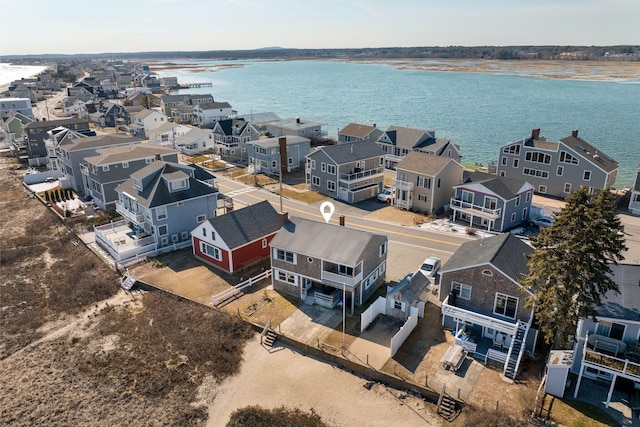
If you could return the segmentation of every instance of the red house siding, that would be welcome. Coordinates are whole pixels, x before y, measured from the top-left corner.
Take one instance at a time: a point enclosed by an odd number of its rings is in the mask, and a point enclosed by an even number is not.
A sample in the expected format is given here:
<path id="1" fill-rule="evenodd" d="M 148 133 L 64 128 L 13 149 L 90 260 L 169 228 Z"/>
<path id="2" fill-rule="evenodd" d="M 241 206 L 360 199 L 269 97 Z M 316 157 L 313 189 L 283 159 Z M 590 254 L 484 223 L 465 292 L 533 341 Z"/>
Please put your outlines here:
<path id="1" fill-rule="evenodd" d="M 218 267 L 226 271 L 230 271 L 230 259 L 229 252 L 209 243 L 211 242 L 204 242 L 219 249 L 221 254 L 222 259 L 219 261 L 205 254 L 201 251 L 201 247 L 200 242 L 205 241 L 194 236 L 194 242 L 193 247 L 195 256 L 208 263 Z"/>

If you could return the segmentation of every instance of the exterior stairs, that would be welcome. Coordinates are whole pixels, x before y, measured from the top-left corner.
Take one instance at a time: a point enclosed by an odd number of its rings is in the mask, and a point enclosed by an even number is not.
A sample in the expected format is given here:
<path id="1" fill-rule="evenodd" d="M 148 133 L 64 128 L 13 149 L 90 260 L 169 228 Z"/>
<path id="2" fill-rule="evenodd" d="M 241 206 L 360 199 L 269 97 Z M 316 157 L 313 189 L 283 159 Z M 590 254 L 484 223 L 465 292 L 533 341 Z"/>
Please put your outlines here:
<path id="1" fill-rule="evenodd" d="M 503 373 L 504 377 L 514 380 L 518 370 L 520 361 L 524 352 L 524 341 L 526 338 L 528 331 L 528 324 L 524 322 L 518 321 L 518 325 L 516 333 L 512 341 L 512 344 L 508 354 Z"/>
<path id="2" fill-rule="evenodd" d="M 270 330 L 268 330 L 263 337 L 263 338 L 262 342 L 264 346 L 268 348 L 272 348 L 274 344 L 277 339 L 277 335 L 274 331 Z"/>
<path id="3" fill-rule="evenodd" d="M 443 393 L 440 397 L 438 405 L 437 413 L 443 418 L 451 422 L 458 414 L 457 401 L 447 394 Z"/>

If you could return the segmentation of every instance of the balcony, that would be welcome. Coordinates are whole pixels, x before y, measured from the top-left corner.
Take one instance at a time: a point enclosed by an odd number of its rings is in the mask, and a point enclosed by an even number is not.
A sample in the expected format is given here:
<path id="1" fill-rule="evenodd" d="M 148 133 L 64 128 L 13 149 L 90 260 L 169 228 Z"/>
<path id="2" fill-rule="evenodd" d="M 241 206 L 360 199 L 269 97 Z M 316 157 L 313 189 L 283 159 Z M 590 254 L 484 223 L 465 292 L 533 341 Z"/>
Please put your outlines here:
<path id="1" fill-rule="evenodd" d="M 398 178 L 393 178 L 392 181 L 392 187 L 397 189 L 400 190 L 412 191 L 414 188 L 414 183 L 397 179 Z"/>
<path id="2" fill-rule="evenodd" d="M 154 236 L 143 233 L 138 231 L 134 231 L 126 221 L 120 221 L 93 228 L 97 243 L 106 250 L 108 251 L 112 258 L 119 262 L 124 262 L 155 251 L 157 247 Z"/>
<path id="3" fill-rule="evenodd" d="M 459 322 L 467 322 L 475 325 L 479 325 L 499 331 L 511 336 L 515 336 L 518 326 L 515 320 L 511 322 L 493 317 L 487 315 L 472 311 L 466 308 L 450 305 L 448 296 L 442 304 L 441 309 L 443 316 L 448 316 Z"/>
<path id="4" fill-rule="evenodd" d="M 127 220 L 136 224 L 141 224 L 145 220 L 144 214 L 133 212 L 124 207 L 121 202 L 117 201 L 116 204 L 116 212 L 122 215 Z"/>
<path id="5" fill-rule="evenodd" d="M 384 172 L 384 168 L 380 167 L 381 168 L 377 168 L 366 170 L 360 170 L 357 168 L 354 169 L 352 173 L 347 174 L 343 173 L 340 174 L 340 181 L 352 182 L 372 177 L 378 175 L 383 176 Z"/>
<path id="6" fill-rule="evenodd" d="M 455 198 L 450 198 L 450 206 L 452 209 L 460 211 L 474 216 L 478 216 L 489 219 L 494 220 L 501 218 L 501 208 L 492 209 L 484 207 L 485 206 L 478 205 Z"/>
<path id="7" fill-rule="evenodd" d="M 354 276 L 350 276 L 344 275 L 337 273 L 323 270 L 321 276 L 321 280 L 330 284 L 338 286 L 342 286 L 346 285 L 352 289 L 356 284 L 362 280 L 362 273 L 358 273 L 358 274 Z"/>
<path id="8" fill-rule="evenodd" d="M 385 154 L 385 160 L 388 164 L 398 163 L 405 157 L 392 154 Z"/>
<path id="9" fill-rule="evenodd" d="M 597 344 L 595 349 L 588 348 L 593 340 L 589 340 L 590 336 L 587 336 L 583 348 L 583 363 L 588 366 L 600 370 L 623 376 L 634 381 L 640 381 L 640 364 L 630 360 L 631 359 L 624 359 L 596 350 L 600 348 Z"/>

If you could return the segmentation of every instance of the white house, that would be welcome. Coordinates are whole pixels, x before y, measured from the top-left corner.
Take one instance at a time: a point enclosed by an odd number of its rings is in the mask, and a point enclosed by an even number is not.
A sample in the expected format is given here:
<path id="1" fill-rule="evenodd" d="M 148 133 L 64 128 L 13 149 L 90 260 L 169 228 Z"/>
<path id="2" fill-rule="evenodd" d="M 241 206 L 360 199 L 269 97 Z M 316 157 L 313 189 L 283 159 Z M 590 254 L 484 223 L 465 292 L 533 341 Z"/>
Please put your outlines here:
<path id="1" fill-rule="evenodd" d="M 174 147 L 176 143 L 176 139 L 190 131 L 193 127 L 172 122 L 167 122 L 162 125 L 154 129 L 147 131 L 147 136 L 150 142 L 165 146 Z"/>

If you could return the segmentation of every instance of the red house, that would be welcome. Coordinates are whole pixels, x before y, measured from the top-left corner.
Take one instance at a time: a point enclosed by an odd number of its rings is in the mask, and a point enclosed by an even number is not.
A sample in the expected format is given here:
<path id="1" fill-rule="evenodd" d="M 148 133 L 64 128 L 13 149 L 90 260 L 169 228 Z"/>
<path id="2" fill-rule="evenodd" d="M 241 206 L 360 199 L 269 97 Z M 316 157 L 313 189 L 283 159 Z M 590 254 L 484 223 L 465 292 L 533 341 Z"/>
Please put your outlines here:
<path id="1" fill-rule="evenodd" d="M 279 215 L 267 200 L 225 214 L 206 221 L 196 227 L 192 232 L 193 253 L 196 258 L 230 273 L 253 264 L 270 256 L 269 243 L 280 228 L 280 222 Z"/>

